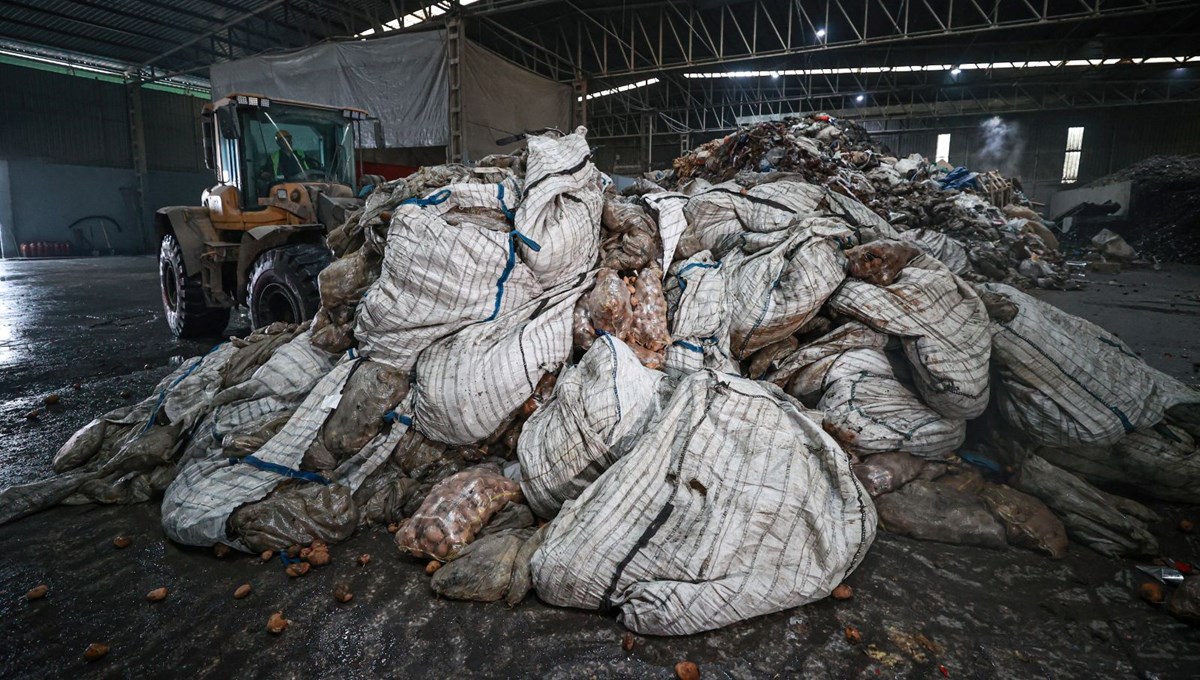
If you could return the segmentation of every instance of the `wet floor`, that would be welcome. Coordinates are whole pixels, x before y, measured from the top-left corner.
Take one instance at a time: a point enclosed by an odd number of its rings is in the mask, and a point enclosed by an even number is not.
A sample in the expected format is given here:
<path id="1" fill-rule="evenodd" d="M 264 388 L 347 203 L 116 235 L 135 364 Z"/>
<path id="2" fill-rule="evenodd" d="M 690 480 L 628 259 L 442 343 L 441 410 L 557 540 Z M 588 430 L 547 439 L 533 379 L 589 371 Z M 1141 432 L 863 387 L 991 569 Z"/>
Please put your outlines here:
<path id="1" fill-rule="evenodd" d="M 998 551 L 918 542 L 882 534 L 850 582 L 857 593 L 849 602 L 826 601 L 685 639 L 639 638 L 631 653 L 621 649 L 622 629 L 612 616 L 553 608 L 530 599 L 515 608 L 439 600 L 430 592 L 421 565 L 399 557 L 385 531 L 366 531 L 333 548 L 334 563 L 300 579 L 288 579 L 280 564 L 241 555 L 218 560 L 208 551 L 177 547 L 163 538 L 156 503 L 127 507 L 80 506 L 53 509 L 0 528 L 0 677 L 426 677 L 669 678 L 675 661 L 693 659 L 704 677 L 911 678 L 1188 678 L 1200 667 L 1200 629 L 1190 629 L 1135 595 L 1144 578 L 1130 561 L 1105 559 L 1075 544 L 1061 562 L 1018 550 Z M 171 337 L 161 316 L 152 257 L 0 263 L 0 485 L 48 476 L 52 452 L 80 425 L 122 401 L 123 389 L 140 399 L 170 367 L 171 356 L 201 354 L 212 342 L 178 342 Z M 1193 363 L 1200 354 L 1200 267 L 1109 276 L 1086 292 L 1048 294 L 1055 303 L 1115 330 L 1152 364 L 1196 385 Z M 1156 505 L 1164 519 L 1154 529 L 1168 555 L 1200 560 L 1200 536 L 1173 530 L 1184 515 L 1200 522 L 1200 509 Z M 22 416 L 52 391 L 62 394 L 63 407 L 29 423 Z M 91 641 L 110 645 L 109 657 L 89 666 L 81 655 Z M 266 620 L 281 609 L 293 625 L 279 637 L 266 633 Z M 349 582 L 355 599 L 338 605 L 331 592 L 337 582 Z M 23 593 L 41 582 L 51 587 L 46 600 L 29 603 Z M 166 601 L 150 605 L 143 596 L 160 585 L 171 589 Z M 254 586 L 250 598 L 234 601 L 232 591 L 243 582 Z M 863 642 L 852 646 L 844 637 L 847 624 L 861 630 Z M 110 541 L 119 534 L 133 537 L 132 547 L 116 551 Z M 374 555 L 367 568 L 353 562 L 363 551 Z"/>
<path id="2" fill-rule="evenodd" d="M 50 475 L 49 458 L 62 440 L 62 433 L 73 431 L 101 413 L 124 403 L 123 393 L 140 400 L 169 369 L 172 362 L 207 351 L 218 339 L 178 340 L 169 332 L 162 314 L 155 257 L 108 257 L 43 260 L 0 259 L 0 442 L 0 487 Z M 44 398 L 58 393 L 62 406 L 51 409 L 43 408 Z M 43 412 L 33 421 L 23 416 L 36 408 Z M 245 331 L 235 321 L 229 331 Z"/>

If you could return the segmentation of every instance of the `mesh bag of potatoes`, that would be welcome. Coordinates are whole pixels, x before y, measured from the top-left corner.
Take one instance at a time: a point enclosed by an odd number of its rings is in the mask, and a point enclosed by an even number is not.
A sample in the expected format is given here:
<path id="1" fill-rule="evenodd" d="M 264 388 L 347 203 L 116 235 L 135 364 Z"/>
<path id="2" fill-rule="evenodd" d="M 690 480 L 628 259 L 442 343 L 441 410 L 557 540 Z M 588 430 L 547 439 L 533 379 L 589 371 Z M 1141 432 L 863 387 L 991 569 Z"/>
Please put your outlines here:
<path id="1" fill-rule="evenodd" d="M 518 483 L 501 475 L 489 466 L 477 466 L 457 473 L 436 484 L 414 515 L 403 523 L 396 535 L 396 542 L 401 550 L 415 556 L 432 558 L 444 562 L 455 558 L 461 550 L 471 543 L 490 519 L 510 502 L 522 502 L 523 496 Z"/>

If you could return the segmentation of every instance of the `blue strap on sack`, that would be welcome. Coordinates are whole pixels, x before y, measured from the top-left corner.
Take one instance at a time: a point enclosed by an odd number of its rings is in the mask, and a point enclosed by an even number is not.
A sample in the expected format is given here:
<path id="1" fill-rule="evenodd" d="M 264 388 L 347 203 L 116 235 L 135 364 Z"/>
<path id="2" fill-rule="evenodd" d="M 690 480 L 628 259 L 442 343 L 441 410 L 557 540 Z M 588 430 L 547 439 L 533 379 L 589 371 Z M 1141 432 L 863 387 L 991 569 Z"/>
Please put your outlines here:
<path id="1" fill-rule="evenodd" d="M 411 426 L 413 421 L 410 416 L 398 414 L 393 410 L 388 410 L 383 416 L 383 421 L 390 423 L 399 422 L 404 425 Z"/>
<path id="2" fill-rule="evenodd" d="M 508 243 L 508 255 L 505 267 L 497 283 L 497 289 L 493 311 L 484 321 L 494 320 L 499 314 L 504 290 L 504 286 L 516 265 L 516 242 L 519 238 L 522 243 L 535 252 L 539 252 L 542 246 L 519 231 L 514 229 Z"/>
<path id="3" fill-rule="evenodd" d="M 515 221 L 515 213 L 508 208 L 504 199 L 505 191 L 504 184 L 502 182 L 497 183 L 498 201 L 499 201 L 501 210 L 510 223 Z"/>
<path id="4" fill-rule="evenodd" d="M 185 372 L 177 378 L 169 385 L 161 390 L 156 404 L 143 428 L 137 434 L 138 438 L 152 427 L 156 419 L 159 412 L 163 406 L 168 392 L 179 384 L 196 370 L 203 362 L 206 357 L 224 344 L 223 342 L 213 347 L 205 355 L 201 357 Z"/>
<path id="5" fill-rule="evenodd" d="M 240 463 L 247 464 L 258 469 L 278 474 L 287 477 L 304 481 L 313 482 L 326 486 L 332 483 L 327 478 L 312 472 L 292 469 L 282 465 L 261 460 L 253 455 L 249 455 L 242 458 L 229 458 L 229 465 L 232 466 Z"/>
<path id="6" fill-rule="evenodd" d="M 419 198 L 415 197 L 407 199 L 401 202 L 401 205 L 408 205 L 427 206 L 438 205 L 448 200 L 451 195 L 451 190 L 447 188 L 434 193 L 426 198 Z"/>

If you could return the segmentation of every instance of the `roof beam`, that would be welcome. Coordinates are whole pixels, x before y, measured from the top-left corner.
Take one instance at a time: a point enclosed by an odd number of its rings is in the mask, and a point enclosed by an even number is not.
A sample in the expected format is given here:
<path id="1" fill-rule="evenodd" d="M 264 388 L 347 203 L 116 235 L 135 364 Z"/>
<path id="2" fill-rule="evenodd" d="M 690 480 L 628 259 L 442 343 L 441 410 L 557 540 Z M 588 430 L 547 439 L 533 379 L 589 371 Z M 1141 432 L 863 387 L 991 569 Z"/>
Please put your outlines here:
<path id="1" fill-rule="evenodd" d="M 237 17 L 208 32 L 195 37 L 191 40 L 179 45 L 148 60 L 139 65 L 139 69 L 150 66 L 161 60 L 223 31 L 233 27 L 257 15 L 281 4 L 287 0 L 271 0 L 258 8 L 244 13 Z"/>
<path id="2" fill-rule="evenodd" d="M 64 28 L 51 29 L 44 25 L 6 16 L 0 26 L 4 24 L 13 24 L 36 30 L 47 31 L 99 44 L 107 45 L 131 52 L 146 54 L 153 54 L 152 50 L 114 41 L 92 35 L 81 33 Z M 4 36 L 16 40 L 31 41 L 27 33 L 10 34 Z"/>
<path id="3" fill-rule="evenodd" d="M 167 22 L 145 14 L 139 14 L 122 10 L 113 5 L 117 3 L 102 3 L 89 0 L 65 0 L 69 4 L 105 12 L 116 16 L 138 21 L 167 29 L 174 32 L 192 34 L 198 29 L 177 23 Z M 250 44 L 230 39 L 228 42 L 248 50 L 253 49 Z"/>
<path id="4" fill-rule="evenodd" d="M 739 4 L 735 13 L 724 4 L 699 10 L 684 0 L 675 0 L 638 6 L 635 11 L 624 5 L 578 8 L 574 19 L 544 13 L 545 22 L 529 23 L 523 11 L 546 0 L 483 0 L 462 9 L 465 16 L 489 15 L 507 20 L 505 24 L 540 44 L 550 43 L 549 35 L 561 30 L 563 21 L 570 21 L 600 47 L 599 54 L 620 53 L 624 58 L 611 61 L 603 56 L 580 65 L 588 77 L 638 76 L 663 71 L 765 58 L 820 53 L 835 48 L 874 45 L 890 45 L 909 40 L 978 35 L 999 30 L 1031 27 L 1194 8 L 1194 0 L 1149 0 L 1135 5 L 1093 2 L 1082 6 L 1020 0 L 989 0 L 990 11 L 981 10 L 977 0 L 910 3 L 903 14 L 887 14 L 888 21 L 871 21 L 869 0 L 825 0 L 821 3 L 769 0 L 751 0 Z M 822 5 L 830 11 L 820 16 L 815 5 Z M 641 32 L 635 48 L 630 39 Z M 819 39 L 816 34 L 819 29 L 827 32 Z"/>
<path id="5" fill-rule="evenodd" d="M 132 0 L 139 4 L 160 9 L 172 14 L 178 14 L 188 16 L 205 22 L 209 24 L 220 24 L 222 20 L 209 13 L 198 12 L 184 6 L 167 5 L 157 0 Z M 272 35 L 247 25 L 240 28 L 245 33 L 255 35 L 261 38 L 272 41 L 277 39 L 279 35 Z"/>

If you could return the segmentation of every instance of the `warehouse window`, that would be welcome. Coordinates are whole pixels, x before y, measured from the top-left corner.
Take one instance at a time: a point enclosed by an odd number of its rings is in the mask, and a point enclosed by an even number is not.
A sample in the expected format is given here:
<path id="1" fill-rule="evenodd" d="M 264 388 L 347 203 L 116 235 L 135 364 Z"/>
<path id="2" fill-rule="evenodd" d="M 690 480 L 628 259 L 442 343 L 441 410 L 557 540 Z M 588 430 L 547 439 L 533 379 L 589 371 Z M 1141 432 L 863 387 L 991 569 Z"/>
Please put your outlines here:
<path id="1" fill-rule="evenodd" d="M 935 162 L 942 161 L 949 162 L 948 158 L 950 147 L 950 141 L 951 135 L 948 133 L 944 134 L 938 134 L 935 158 Z"/>
<path id="2" fill-rule="evenodd" d="M 1077 182 L 1082 146 L 1084 127 L 1069 127 L 1068 132 L 1066 150 L 1062 175 L 1062 184 Z"/>

